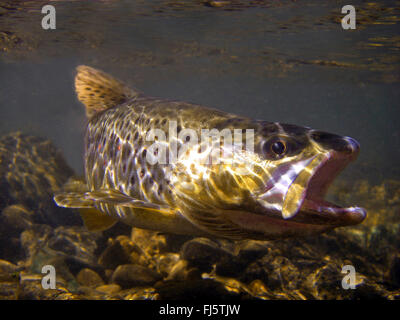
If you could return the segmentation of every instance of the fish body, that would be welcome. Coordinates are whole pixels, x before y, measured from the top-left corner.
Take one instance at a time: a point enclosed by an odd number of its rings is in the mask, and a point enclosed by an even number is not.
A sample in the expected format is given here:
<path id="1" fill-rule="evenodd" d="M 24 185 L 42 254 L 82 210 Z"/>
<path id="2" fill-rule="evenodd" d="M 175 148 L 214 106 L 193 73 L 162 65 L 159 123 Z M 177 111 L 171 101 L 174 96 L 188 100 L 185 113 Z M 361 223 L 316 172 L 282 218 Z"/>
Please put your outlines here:
<path id="1" fill-rule="evenodd" d="M 119 220 L 136 227 L 171 233 L 219 237 L 236 240 L 247 239 L 273 239 L 316 234 L 341 226 L 358 224 L 366 217 L 366 211 L 360 207 L 341 208 L 322 199 L 332 181 L 346 165 L 357 157 L 359 145 L 354 139 L 299 126 L 252 119 L 189 103 L 149 97 L 100 71 L 86 66 L 79 66 L 75 82 L 78 99 L 85 104 L 88 121 L 85 139 L 85 183 L 74 182 L 65 187 L 65 191 L 55 195 L 55 201 L 59 206 L 81 208 L 86 226 L 94 230 L 107 228 Z"/>

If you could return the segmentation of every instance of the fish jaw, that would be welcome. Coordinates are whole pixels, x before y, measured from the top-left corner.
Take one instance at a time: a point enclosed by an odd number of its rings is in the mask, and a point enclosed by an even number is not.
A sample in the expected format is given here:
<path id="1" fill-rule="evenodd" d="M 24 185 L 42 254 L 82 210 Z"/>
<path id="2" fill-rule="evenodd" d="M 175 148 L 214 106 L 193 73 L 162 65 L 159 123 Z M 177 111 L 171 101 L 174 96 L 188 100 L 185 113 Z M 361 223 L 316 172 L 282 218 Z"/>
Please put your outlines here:
<path id="1" fill-rule="evenodd" d="M 326 232 L 334 228 L 334 226 L 328 225 L 309 224 L 282 219 L 275 216 L 255 214 L 250 212 L 234 210 L 236 211 L 225 211 L 225 218 L 233 223 L 239 228 L 246 231 L 247 234 L 245 238 L 257 240 L 273 240 L 296 237 L 303 237 L 310 236 Z"/>
<path id="2" fill-rule="evenodd" d="M 342 207 L 324 200 L 329 187 L 342 170 L 352 161 L 356 159 L 358 152 L 349 156 L 348 155 L 333 151 L 327 154 L 326 158 L 320 165 L 311 177 L 307 182 L 305 188 L 305 192 L 298 211 L 296 221 L 308 221 L 311 223 L 322 223 L 337 226 L 355 225 L 361 223 L 366 217 L 366 210 L 358 206 Z"/>
<path id="3" fill-rule="evenodd" d="M 335 205 L 323 199 L 329 187 L 342 170 L 352 161 L 356 159 L 358 152 L 345 153 L 332 150 L 326 152 L 322 152 L 306 160 L 296 164 L 298 169 L 293 170 L 293 166 L 285 173 L 290 179 L 286 188 L 281 188 L 280 194 L 275 193 L 274 197 L 280 199 L 271 206 L 271 187 L 267 187 L 267 191 L 260 195 L 257 200 L 260 205 L 264 208 L 264 212 L 257 218 L 247 216 L 247 224 L 257 220 L 260 225 L 268 220 L 268 224 L 274 225 L 276 230 L 280 230 L 283 235 L 289 233 L 288 229 L 292 228 L 295 235 L 315 233 L 323 232 L 336 227 L 360 224 L 366 217 L 366 210 L 362 208 L 355 206 L 345 208 Z M 240 222 L 245 223 L 243 219 Z"/>

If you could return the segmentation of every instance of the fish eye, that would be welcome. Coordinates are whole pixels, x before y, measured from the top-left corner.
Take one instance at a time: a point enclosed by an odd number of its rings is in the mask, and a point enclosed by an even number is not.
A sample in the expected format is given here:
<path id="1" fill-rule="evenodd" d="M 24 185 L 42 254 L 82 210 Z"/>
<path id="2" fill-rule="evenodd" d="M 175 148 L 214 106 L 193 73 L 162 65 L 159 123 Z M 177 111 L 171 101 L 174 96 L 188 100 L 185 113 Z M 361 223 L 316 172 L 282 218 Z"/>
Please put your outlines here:
<path id="1" fill-rule="evenodd" d="M 286 146 L 284 142 L 280 141 L 276 141 L 271 145 L 271 149 L 275 154 L 280 155 L 284 153 L 286 149 Z"/>
<path id="2" fill-rule="evenodd" d="M 278 159 L 282 157 L 286 153 L 288 149 L 287 144 L 288 143 L 281 138 L 273 138 L 263 144 L 262 149 L 264 156 L 270 159 Z"/>

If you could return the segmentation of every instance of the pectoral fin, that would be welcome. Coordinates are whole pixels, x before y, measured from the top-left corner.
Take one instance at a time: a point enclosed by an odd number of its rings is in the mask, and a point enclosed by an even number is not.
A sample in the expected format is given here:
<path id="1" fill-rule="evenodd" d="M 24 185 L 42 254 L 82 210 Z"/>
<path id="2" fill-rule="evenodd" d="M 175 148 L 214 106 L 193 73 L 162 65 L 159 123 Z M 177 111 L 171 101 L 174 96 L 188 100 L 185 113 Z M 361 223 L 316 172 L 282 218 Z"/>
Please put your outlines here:
<path id="1" fill-rule="evenodd" d="M 118 206 L 152 210 L 163 212 L 170 212 L 170 207 L 147 202 L 133 198 L 117 190 L 102 189 L 88 192 L 72 192 L 62 193 L 55 195 L 54 199 L 57 204 L 62 207 L 79 208 L 96 208 L 98 203 L 106 203 Z"/>
<path id="2" fill-rule="evenodd" d="M 86 228 L 90 231 L 102 231 L 107 229 L 113 226 L 117 221 L 117 219 L 96 209 L 92 200 L 84 199 L 82 192 L 66 192 L 55 195 L 54 199 L 57 205 L 62 207 L 77 208 L 79 209 L 79 212 Z M 67 190 L 73 190 L 69 187 L 74 187 L 75 190 L 80 188 L 76 188 L 75 183 L 71 184 L 72 182 L 67 185 Z M 85 190 L 82 186 L 80 189 Z"/>
<path id="3" fill-rule="evenodd" d="M 112 226 L 118 219 L 127 224 L 140 228 L 171 233 L 190 235 L 205 236 L 209 232 L 204 232 L 204 228 L 198 228 L 197 224 L 193 224 L 189 221 L 178 210 L 170 207 L 147 202 L 133 198 L 117 190 L 103 190 L 76 192 L 71 191 L 55 195 L 54 200 L 58 205 L 63 207 L 78 208 L 85 225 L 89 230 L 94 231 L 104 230 Z M 119 216 L 112 216 L 96 208 L 103 208 L 105 204 L 117 207 L 129 207 L 138 210 L 124 210 L 127 215 Z M 214 223 L 210 222 L 210 224 L 214 224 L 216 229 L 224 228 L 219 222 Z"/>
<path id="4" fill-rule="evenodd" d="M 62 207 L 71 208 L 94 208 L 94 203 L 92 200 L 86 199 L 83 197 L 84 193 L 78 192 L 67 192 L 63 193 L 59 193 L 54 196 L 54 200 L 58 206 Z"/>

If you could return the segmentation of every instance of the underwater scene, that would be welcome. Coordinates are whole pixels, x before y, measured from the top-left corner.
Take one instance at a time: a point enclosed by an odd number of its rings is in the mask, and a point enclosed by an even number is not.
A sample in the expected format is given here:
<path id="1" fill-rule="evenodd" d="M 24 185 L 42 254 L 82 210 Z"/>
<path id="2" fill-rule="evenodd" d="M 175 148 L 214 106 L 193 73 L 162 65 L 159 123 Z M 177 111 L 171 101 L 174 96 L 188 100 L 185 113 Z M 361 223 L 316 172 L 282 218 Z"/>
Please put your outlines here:
<path id="1" fill-rule="evenodd" d="M 371 1 L 185 0 L 65 0 L 43 1 L 4 0 L 0 2 L 0 300 L 183 300 L 214 299 L 230 301 L 269 300 L 400 300 L 400 0 Z"/>

